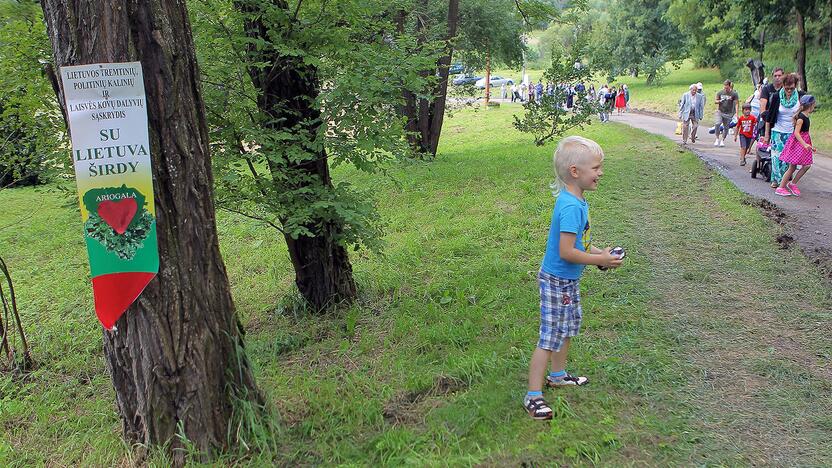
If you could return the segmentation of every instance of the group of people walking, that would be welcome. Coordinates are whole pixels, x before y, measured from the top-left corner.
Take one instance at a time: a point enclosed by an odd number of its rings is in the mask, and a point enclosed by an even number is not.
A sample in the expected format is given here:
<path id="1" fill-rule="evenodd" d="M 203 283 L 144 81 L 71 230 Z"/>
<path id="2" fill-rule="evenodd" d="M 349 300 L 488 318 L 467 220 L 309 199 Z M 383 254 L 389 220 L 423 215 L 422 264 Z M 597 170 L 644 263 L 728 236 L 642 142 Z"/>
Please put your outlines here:
<path id="1" fill-rule="evenodd" d="M 599 118 L 602 123 L 608 122 L 611 114 L 614 108 L 619 115 L 625 112 L 629 109 L 630 92 L 627 84 L 622 84 L 620 88 L 611 87 L 605 84 L 596 92 L 594 85 L 590 85 L 589 91 L 587 93 L 587 99 L 593 101 L 597 100 L 600 106 Z"/>
<path id="2" fill-rule="evenodd" d="M 520 85 L 512 84 L 505 84 L 501 85 L 501 97 L 504 99 L 509 99 L 513 102 L 539 102 L 544 95 L 554 96 L 556 90 L 560 90 L 562 95 L 567 96 L 563 104 L 568 108 L 572 108 L 574 103 L 574 98 L 579 92 L 583 92 L 585 89 L 582 84 L 573 85 L 565 84 L 557 84 L 549 82 L 544 83 L 540 80 L 535 84 L 522 82 Z"/>
<path id="3" fill-rule="evenodd" d="M 794 73 L 786 74 L 782 68 L 774 68 L 771 82 L 764 81 L 741 105 L 739 96 L 730 80 L 726 80 L 715 96 L 714 146 L 724 146 L 731 127 L 735 127 L 734 140 L 740 142 L 739 154 L 741 167 L 746 165 L 746 158 L 755 141 L 760 149 L 771 149 L 771 186 L 779 196 L 800 196 L 798 183 L 812 165 L 815 149 L 810 138 L 810 116 L 816 105 L 815 97 L 797 90 L 801 77 Z M 690 84 L 689 90 L 679 99 L 679 118 L 681 122 L 682 143 L 686 145 L 690 137 L 691 144 L 696 142 L 699 122 L 704 118 L 706 99 L 701 83 Z"/>
<path id="4" fill-rule="evenodd" d="M 614 109 L 619 115 L 629 110 L 630 91 L 626 84 L 622 84 L 619 88 L 611 87 L 606 84 L 596 91 L 595 85 L 591 83 L 588 89 L 583 82 L 573 85 L 567 84 L 543 83 L 540 79 L 537 84 L 523 82 L 519 85 L 511 84 L 501 84 L 501 98 L 509 99 L 513 102 L 537 102 L 545 95 L 551 96 L 556 95 L 555 91 L 559 89 L 561 95 L 566 96 L 562 105 L 568 109 L 572 109 L 575 104 L 575 98 L 580 94 L 585 93 L 587 101 L 598 102 L 601 108 L 599 114 L 600 122 L 607 122 Z"/>

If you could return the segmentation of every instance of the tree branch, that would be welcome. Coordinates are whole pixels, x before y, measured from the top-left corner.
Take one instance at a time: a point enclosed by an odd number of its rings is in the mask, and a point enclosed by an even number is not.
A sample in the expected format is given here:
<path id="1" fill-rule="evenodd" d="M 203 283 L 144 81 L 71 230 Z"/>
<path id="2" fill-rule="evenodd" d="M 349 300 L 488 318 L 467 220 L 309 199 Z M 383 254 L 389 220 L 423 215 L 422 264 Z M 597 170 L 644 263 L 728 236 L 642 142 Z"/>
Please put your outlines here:
<path id="1" fill-rule="evenodd" d="M 271 221 L 267 219 L 246 213 L 226 206 L 220 203 L 220 209 L 243 216 L 247 218 L 262 222 L 274 228 L 280 232 L 285 234 L 284 230 L 279 226 L 275 224 Z"/>

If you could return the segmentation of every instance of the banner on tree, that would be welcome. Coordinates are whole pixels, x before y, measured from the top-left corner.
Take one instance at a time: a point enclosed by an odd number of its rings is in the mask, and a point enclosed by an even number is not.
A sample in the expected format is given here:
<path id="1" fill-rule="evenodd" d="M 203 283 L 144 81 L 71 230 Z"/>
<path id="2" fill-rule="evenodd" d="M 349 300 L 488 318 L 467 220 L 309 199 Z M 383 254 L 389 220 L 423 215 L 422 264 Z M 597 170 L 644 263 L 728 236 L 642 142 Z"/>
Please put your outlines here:
<path id="1" fill-rule="evenodd" d="M 89 257 L 96 313 L 103 326 L 109 330 L 158 272 L 159 265 L 146 104 L 141 64 L 136 62 L 60 67 L 71 137 L 72 151 L 86 244 Z"/>

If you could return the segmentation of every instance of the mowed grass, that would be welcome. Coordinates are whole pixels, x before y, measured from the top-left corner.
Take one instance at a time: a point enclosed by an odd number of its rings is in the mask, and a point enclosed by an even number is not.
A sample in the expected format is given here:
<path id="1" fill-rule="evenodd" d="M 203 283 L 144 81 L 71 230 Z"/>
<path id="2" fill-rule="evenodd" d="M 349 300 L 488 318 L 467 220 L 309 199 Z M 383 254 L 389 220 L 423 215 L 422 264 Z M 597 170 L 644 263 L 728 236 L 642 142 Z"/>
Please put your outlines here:
<path id="1" fill-rule="evenodd" d="M 530 421 L 521 407 L 529 357 L 537 338 L 538 299 L 535 275 L 544 250 L 553 202 L 550 192 L 552 146 L 537 147 L 510 126 L 512 108 L 460 113 L 447 121 L 436 161 L 403 163 L 391 168 L 389 177 L 371 176 L 340 167 L 334 177 L 375 191 L 387 228 L 384 255 L 362 251 L 350 255 L 362 295 L 356 305 L 318 317 L 298 306 L 286 250 L 277 232 L 239 217 L 219 213 L 220 240 L 236 303 L 247 330 L 247 350 L 256 367 L 257 380 L 274 407 L 278 428 L 274 452 L 226 455 L 227 464 L 464 465 L 732 465 L 770 464 L 830 466 L 830 338 L 821 332 L 832 324 L 828 283 L 798 250 L 781 250 L 774 240 L 780 230 L 724 179 L 708 171 L 696 157 L 666 140 L 617 124 L 589 126 L 585 132 L 606 150 L 605 173 L 598 191 L 589 194 L 596 246 L 623 245 L 629 253 L 624 267 L 611 273 L 589 268 L 582 282 L 584 329 L 573 345 L 569 368 L 592 379 L 588 387 L 545 392 L 557 413 L 553 422 Z M 0 192 L 0 249 L 16 278 L 20 305 L 40 368 L 25 377 L 0 376 L 0 466 L 63 465 L 109 465 L 129 463 L 132 455 L 121 439 L 113 392 L 102 361 L 101 330 L 94 317 L 80 219 L 75 201 L 53 191 L 23 189 Z M 788 283 L 788 294 L 771 287 L 783 278 L 800 278 Z"/>

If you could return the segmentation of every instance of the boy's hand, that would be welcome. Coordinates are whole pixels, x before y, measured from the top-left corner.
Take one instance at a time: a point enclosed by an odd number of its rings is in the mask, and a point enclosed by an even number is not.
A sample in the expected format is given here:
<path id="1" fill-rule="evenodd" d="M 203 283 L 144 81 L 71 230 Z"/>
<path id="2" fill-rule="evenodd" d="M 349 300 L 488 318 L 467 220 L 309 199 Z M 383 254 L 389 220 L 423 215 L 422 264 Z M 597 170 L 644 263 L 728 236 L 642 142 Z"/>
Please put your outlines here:
<path id="1" fill-rule="evenodd" d="M 602 258 L 599 266 L 606 268 L 616 268 L 622 265 L 623 259 L 611 253 L 612 248 L 607 248 L 600 254 Z"/>

